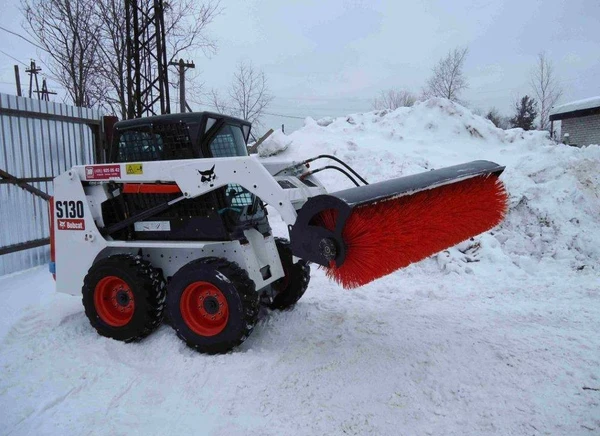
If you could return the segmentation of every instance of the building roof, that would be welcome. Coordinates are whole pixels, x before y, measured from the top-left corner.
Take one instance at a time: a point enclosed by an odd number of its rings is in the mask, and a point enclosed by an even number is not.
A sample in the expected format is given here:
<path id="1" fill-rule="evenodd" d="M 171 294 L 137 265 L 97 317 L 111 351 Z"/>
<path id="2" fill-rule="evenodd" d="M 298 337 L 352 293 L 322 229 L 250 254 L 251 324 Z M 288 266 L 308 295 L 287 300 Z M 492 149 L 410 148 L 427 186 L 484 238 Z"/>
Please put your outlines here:
<path id="1" fill-rule="evenodd" d="M 550 119 L 551 121 L 584 116 L 598 114 L 600 114 L 600 96 L 598 96 L 571 102 L 550 108 Z"/>

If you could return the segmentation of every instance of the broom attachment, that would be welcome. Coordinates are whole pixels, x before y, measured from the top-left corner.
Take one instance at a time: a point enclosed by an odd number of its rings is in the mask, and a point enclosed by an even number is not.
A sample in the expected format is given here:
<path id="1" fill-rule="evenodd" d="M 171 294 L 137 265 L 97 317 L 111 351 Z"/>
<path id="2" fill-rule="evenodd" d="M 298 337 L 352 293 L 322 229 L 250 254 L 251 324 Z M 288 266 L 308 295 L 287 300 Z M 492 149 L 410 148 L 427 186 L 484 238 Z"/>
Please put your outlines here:
<path id="1" fill-rule="evenodd" d="M 297 220 L 290 232 L 292 250 L 296 256 L 315 262 L 327 268 L 327 275 L 346 288 L 358 287 L 421 260 L 492 228 L 501 222 L 507 210 L 507 194 L 499 176 L 504 168 L 492 162 L 476 161 L 470 163 L 387 181 L 311 198 L 299 211 Z"/>

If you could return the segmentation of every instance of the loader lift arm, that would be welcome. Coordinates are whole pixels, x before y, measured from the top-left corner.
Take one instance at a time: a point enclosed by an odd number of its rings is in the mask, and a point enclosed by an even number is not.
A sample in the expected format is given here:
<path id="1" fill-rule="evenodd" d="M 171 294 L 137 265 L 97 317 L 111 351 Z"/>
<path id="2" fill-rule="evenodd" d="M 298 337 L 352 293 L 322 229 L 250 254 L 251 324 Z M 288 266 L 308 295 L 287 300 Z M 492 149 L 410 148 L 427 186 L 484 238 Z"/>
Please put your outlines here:
<path id="1" fill-rule="evenodd" d="M 273 172 L 277 174 L 296 174 L 283 176 L 272 175 L 270 169 L 253 157 L 233 157 L 229 158 L 212 158 L 163 162 L 144 162 L 144 173 L 140 175 L 122 174 L 119 181 L 125 183 L 164 183 L 175 182 L 182 192 L 182 196 L 131 217 L 103 230 L 103 234 L 109 235 L 136 222 L 150 218 L 181 201 L 198 197 L 229 184 L 237 184 L 258 197 L 278 211 L 290 230 L 291 249 L 296 256 L 327 267 L 333 262 L 340 267 L 345 261 L 347 248 L 343 238 L 343 230 L 353 210 L 367 204 L 404 196 L 479 176 L 492 174 L 499 175 L 505 168 L 490 161 L 477 161 L 390 180 L 331 193 L 327 192 L 320 184 L 314 183 L 315 187 L 306 186 L 302 181 L 309 174 L 305 161 L 298 164 L 292 164 Z M 320 214 L 334 209 L 337 217 L 334 228 L 327 228 L 316 221 Z M 278 181 L 283 178 L 296 181 L 292 188 L 284 189 Z M 81 178 L 85 178 L 85 167 L 77 167 Z M 205 175 L 211 171 L 210 181 Z"/>
<path id="2" fill-rule="evenodd" d="M 310 197 L 325 193 L 325 189 L 315 180 L 310 187 L 301 182 L 298 177 L 274 177 L 255 157 L 230 157 L 226 158 L 211 158 L 184 160 L 163 162 L 164 161 L 143 162 L 143 174 L 127 174 L 125 170 L 119 172 L 120 176 L 110 179 L 114 182 L 125 184 L 160 184 L 176 183 L 183 196 L 129 218 L 124 222 L 103 230 L 107 235 L 137 221 L 146 219 L 161 212 L 180 201 L 196 198 L 231 184 L 237 184 L 277 210 L 288 225 L 292 225 L 296 222 L 297 211 Z M 77 172 L 80 179 L 93 184 L 96 179 L 85 171 L 93 171 L 93 166 L 77 166 L 72 169 Z M 296 180 L 292 188 L 283 189 L 278 180 Z M 203 174 L 210 173 L 210 179 Z"/>

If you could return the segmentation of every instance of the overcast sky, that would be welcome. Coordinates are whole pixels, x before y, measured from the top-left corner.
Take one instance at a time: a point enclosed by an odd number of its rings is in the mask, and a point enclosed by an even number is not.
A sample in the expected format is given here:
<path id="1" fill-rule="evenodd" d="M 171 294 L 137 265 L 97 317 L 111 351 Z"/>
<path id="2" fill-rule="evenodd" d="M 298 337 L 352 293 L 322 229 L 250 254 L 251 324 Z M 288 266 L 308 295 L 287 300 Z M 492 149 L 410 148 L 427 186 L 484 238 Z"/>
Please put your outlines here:
<path id="1" fill-rule="evenodd" d="M 467 46 L 470 51 L 464 68 L 470 87 L 462 96 L 469 107 L 486 110 L 495 105 L 504 115 L 510 114 L 516 98 L 530 92 L 529 78 L 539 52 L 544 50 L 554 63 L 557 75 L 564 89 L 563 102 L 600 95 L 600 0 L 414 0 L 410 1 L 344 0 L 222 0 L 224 10 L 207 29 L 218 42 L 218 53 L 208 58 L 201 52 L 188 54 L 196 63 L 199 78 L 207 88 L 225 88 L 230 81 L 237 61 L 249 60 L 266 73 L 271 91 L 275 98 L 267 111 L 297 117 L 337 116 L 370 110 L 372 98 L 382 89 L 394 87 L 419 93 L 437 60 L 456 46 Z M 42 57 L 34 47 L 0 29 L 0 50 L 24 62 Z M 0 26 L 22 33 L 18 0 L 1 0 Z M 13 59 L 0 52 L 0 92 L 14 93 Z M 279 126 L 285 122 L 287 132 L 302 125 L 300 119 L 269 116 L 264 120 L 267 127 Z M 212 109 L 206 106 L 195 105 L 193 109 Z"/>

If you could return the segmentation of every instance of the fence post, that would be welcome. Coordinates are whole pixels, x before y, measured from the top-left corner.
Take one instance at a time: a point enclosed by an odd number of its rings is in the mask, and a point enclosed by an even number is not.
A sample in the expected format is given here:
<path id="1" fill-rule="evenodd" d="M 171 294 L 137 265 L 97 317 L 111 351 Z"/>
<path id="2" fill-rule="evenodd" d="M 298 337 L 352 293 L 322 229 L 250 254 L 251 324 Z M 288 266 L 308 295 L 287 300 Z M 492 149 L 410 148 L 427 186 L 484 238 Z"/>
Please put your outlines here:
<path id="1" fill-rule="evenodd" d="M 106 163 L 109 157 L 108 154 L 109 153 L 113 138 L 113 129 L 115 124 L 118 120 L 118 117 L 114 116 L 102 116 L 102 127 L 98 129 L 98 133 L 96 141 L 96 150 L 95 163 Z"/>

